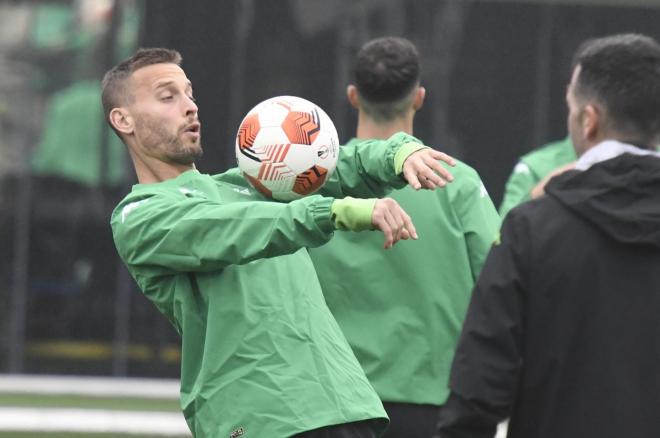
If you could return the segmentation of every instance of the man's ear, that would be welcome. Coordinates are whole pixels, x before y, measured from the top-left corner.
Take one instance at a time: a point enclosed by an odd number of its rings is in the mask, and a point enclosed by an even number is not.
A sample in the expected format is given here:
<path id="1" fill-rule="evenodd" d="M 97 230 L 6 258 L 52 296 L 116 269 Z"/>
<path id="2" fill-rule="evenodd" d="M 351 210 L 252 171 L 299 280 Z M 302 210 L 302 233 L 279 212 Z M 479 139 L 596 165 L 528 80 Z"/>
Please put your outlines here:
<path id="1" fill-rule="evenodd" d="M 413 101 L 413 108 L 416 112 L 422 108 L 425 98 L 426 91 L 424 87 L 420 86 L 416 89 L 415 95 Z"/>
<path id="2" fill-rule="evenodd" d="M 134 124 L 133 119 L 127 109 L 121 107 L 119 108 L 114 108 L 110 111 L 109 116 L 109 120 L 112 126 L 118 131 L 124 134 L 132 134 L 134 130 Z"/>
<path id="3" fill-rule="evenodd" d="M 357 89 L 357 87 L 353 85 L 348 85 L 347 88 L 347 98 L 349 102 L 354 108 L 359 109 L 360 104 L 359 103 L 359 97 Z"/>
<path id="4" fill-rule="evenodd" d="M 591 142 L 595 142 L 599 137 L 603 128 L 603 114 L 598 106 L 591 104 L 587 104 L 583 109 L 580 121 L 583 137 Z"/>

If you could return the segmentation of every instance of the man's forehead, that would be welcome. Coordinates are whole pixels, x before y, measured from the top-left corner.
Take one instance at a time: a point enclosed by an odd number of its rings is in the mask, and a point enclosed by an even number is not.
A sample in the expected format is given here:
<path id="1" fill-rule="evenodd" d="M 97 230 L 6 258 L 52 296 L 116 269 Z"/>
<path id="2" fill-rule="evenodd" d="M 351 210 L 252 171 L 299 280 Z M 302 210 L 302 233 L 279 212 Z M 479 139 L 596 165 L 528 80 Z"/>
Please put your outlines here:
<path id="1" fill-rule="evenodd" d="M 174 83 L 186 86 L 191 84 L 181 67 L 173 63 L 160 63 L 146 66 L 135 71 L 132 76 L 135 85 L 139 87 L 145 87 L 150 89 L 154 89 L 166 84 L 174 82 Z"/>

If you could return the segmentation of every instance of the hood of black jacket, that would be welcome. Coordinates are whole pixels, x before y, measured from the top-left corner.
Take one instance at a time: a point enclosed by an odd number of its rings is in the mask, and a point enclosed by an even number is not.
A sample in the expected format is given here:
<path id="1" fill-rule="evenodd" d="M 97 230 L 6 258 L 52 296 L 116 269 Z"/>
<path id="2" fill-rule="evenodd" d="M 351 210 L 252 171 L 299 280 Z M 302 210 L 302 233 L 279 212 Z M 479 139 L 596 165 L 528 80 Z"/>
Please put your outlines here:
<path id="1" fill-rule="evenodd" d="M 652 245 L 660 248 L 660 158 L 649 155 L 622 154 L 622 155 L 596 164 L 584 171 L 575 170 L 566 172 L 552 179 L 546 187 L 546 193 L 574 213 L 600 229 L 617 241 L 630 244 Z"/>

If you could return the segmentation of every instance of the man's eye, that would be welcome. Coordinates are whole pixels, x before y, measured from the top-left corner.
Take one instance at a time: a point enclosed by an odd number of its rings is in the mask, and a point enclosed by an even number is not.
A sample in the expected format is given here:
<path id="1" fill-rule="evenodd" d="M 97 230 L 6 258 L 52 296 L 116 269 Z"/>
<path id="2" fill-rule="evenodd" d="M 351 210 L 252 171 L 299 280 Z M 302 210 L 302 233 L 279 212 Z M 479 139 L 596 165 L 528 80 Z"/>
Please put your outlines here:
<path id="1" fill-rule="evenodd" d="M 162 95 L 161 100 L 166 101 L 170 100 L 174 97 L 170 95 L 167 96 L 163 96 Z"/>
<path id="2" fill-rule="evenodd" d="M 195 97 L 191 95 L 192 96 L 188 96 L 188 97 L 191 101 L 196 102 L 196 101 Z"/>

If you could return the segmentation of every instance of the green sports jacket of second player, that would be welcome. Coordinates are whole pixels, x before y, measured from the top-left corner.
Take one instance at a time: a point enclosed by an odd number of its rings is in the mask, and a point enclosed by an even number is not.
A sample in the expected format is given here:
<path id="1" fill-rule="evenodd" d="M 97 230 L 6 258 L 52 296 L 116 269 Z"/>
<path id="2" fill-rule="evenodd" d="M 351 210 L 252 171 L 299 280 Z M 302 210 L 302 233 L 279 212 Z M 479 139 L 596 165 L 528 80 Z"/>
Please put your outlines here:
<path id="1" fill-rule="evenodd" d="M 182 337 L 181 404 L 188 423 L 196 438 L 284 438 L 305 431 L 336 424 L 373 419 L 376 429 L 383 430 L 388 417 L 325 303 L 318 280 L 306 248 L 320 245 L 331 239 L 334 229 L 330 211 L 333 199 L 315 195 L 287 203 L 270 202 L 247 184 L 236 169 L 224 174 L 209 176 L 190 170 L 173 179 L 154 184 L 137 185 L 115 210 L 112 217 L 113 234 L 119 253 L 143 292 L 171 322 Z M 336 171 L 325 189 L 338 197 L 348 196 L 380 197 L 388 191 L 381 187 L 386 183 L 393 187 L 403 187 L 404 180 L 395 174 L 394 157 L 400 146 L 414 138 L 399 133 L 387 142 L 376 142 L 368 147 L 342 148 Z"/>
<path id="2" fill-rule="evenodd" d="M 327 303 L 382 401 L 441 405 L 448 395 L 448 379 L 453 353 L 476 279 L 492 243 L 496 239 L 500 223 L 498 214 L 477 173 L 467 165 L 458 162 L 451 170 L 456 179 L 445 188 L 416 192 L 409 187 L 394 191 L 389 196 L 396 200 L 411 217 L 419 235 L 419 241 L 403 241 L 387 251 L 383 250 L 382 239 L 374 233 L 358 233 L 338 232 L 329 244 L 310 250 Z M 360 141 L 352 140 L 346 147 L 354 147 Z"/>
<path id="3" fill-rule="evenodd" d="M 539 148 L 521 157 L 519 161 L 516 165 L 506 184 L 504 197 L 501 203 L 499 213 L 503 219 L 510 210 L 521 203 L 530 200 L 530 191 L 545 177 L 557 168 L 576 160 L 576 154 L 569 136 L 563 140 L 550 143 Z"/>

